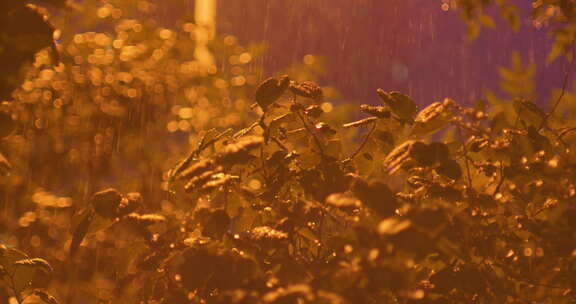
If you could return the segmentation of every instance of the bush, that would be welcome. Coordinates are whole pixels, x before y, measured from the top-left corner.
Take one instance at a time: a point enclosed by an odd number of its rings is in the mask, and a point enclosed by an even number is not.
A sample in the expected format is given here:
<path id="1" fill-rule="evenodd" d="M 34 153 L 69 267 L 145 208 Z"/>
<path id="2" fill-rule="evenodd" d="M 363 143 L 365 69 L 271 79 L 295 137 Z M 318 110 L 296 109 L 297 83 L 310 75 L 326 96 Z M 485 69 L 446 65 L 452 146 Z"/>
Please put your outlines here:
<path id="1" fill-rule="evenodd" d="M 3 208 L 1 237 L 7 238 L 0 249 L 0 274 L 3 280 L 0 296 L 7 303 L 12 296 L 18 303 L 38 302 L 105 303 L 574 303 L 576 257 L 575 158 L 574 108 L 564 100 L 570 98 L 566 83 L 547 112 L 531 101 L 525 85 L 528 72 L 519 55 L 513 58 L 511 68 L 500 68 L 508 98 L 491 95 L 471 108 L 450 99 L 435 102 L 420 110 L 408 95 L 379 89 L 374 92 L 382 102 L 376 105 L 340 105 L 331 111 L 326 91 L 316 83 L 284 75 L 257 82 L 256 71 L 247 64 L 258 53 L 242 47 L 231 37 L 219 38 L 212 45 L 217 55 L 234 62 L 229 71 L 200 63 L 185 52 L 195 46 L 189 33 L 195 25 L 187 22 L 178 30 L 157 27 L 154 22 L 119 18 L 114 33 L 79 33 L 61 49 L 62 65 L 54 65 L 46 52 L 39 53 L 23 84 L 13 94 L 15 100 L 3 104 L 2 142 L 11 165 L 0 166 L 12 174 L 0 178 Z M 471 21 L 475 19 L 478 1 L 458 1 Z M 350 115 L 340 114 L 353 107 L 367 117 L 350 122 Z M 570 4 L 556 7 L 569 19 Z"/>

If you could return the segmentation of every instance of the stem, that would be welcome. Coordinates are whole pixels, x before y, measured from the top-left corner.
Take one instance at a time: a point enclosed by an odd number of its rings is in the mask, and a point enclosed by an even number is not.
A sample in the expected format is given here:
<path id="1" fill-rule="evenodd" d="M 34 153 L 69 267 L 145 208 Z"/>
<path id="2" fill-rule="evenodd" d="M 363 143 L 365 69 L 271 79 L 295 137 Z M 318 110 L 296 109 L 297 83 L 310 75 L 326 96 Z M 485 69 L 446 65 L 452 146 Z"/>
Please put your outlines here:
<path id="1" fill-rule="evenodd" d="M 375 120 L 372 124 L 372 127 L 368 134 L 367 134 L 358 148 L 347 158 L 343 160 L 342 159 L 342 163 L 345 163 L 350 161 L 356 157 L 363 149 L 367 143 L 369 139 L 375 130 L 376 128 L 376 121 Z"/>
<path id="2" fill-rule="evenodd" d="M 317 135 L 308 125 L 305 119 L 300 112 L 299 108 L 298 110 L 295 111 L 295 112 L 301 121 L 308 133 L 310 133 L 318 147 L 322 160 L 325 160 L 326 157 L 320 140 L 317 136 Z"/>
<path id="3" fill-rule="evenodd" d="M 496 187 L 494 191 L 493 192 L 492 196 L 496 195 L 496 193 L 498 193 L 504 181 L 504 170 L 503 163 L 504 162 L 500 161 L 500 178 L 499 182 Z"/>
<path id="4" fill-rule="evenodd" d="M 467 174 L 467 179 L 469 187 L 468 191 L 471 191 L 472 189 L 472 181 L 470 169 L 468 154 L 466 146 L 466 141 L 465 143 L 462 139 L 462 131 L 460 126 L 458 126 L 458 131 L 460 139 L 463 142 L 462 147 L 464 154 L 465 163 Z"/>
<path id="5" fill-rule="evenodd" d="M 12 290 L 16 298 L 18 304 L 22 304 L 23 302 L 23 300 L 21 296 L 19 291 L 17 290 L 15 285 L 14 278 L 13 276 L 10 276 L 10 287 Z"/>
<path id="6" fill-rule="evenodd" d="M 576 37 L 572 42 L 571 54 L 572 54 L 570 61 L 570 65 L 567 70 L 565 74 L 561 91 L 560 95 L 551 109 L 549 113 L 546 114 L 544 118 L 537 131 L 539 131 L 547 125 L 548 118 L 553 115 L 553 114 L 559 105 L 561 101 L 565 95 L 569 79 L 574 65 L 574 61 L 576 60 Z"/>

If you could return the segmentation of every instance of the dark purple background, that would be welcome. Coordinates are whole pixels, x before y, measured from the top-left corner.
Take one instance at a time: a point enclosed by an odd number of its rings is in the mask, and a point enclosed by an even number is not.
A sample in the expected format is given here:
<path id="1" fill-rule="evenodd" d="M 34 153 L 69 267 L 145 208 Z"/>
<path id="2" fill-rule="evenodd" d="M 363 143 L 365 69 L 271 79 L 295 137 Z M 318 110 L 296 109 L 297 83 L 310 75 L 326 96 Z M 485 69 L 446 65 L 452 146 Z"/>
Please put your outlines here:
<path id="1" fill-rule="evenodd" d="M 561 87 L 566 63 L 563 59 L 546 66 L 545 61 L 551 41 L 544 28 L 539 30 L 531 26 L 528 14 L 523 15 L 521 32 L 515 34 L 497 18 L 499 26 L 494 30 L 483 30 L 477 41 L 469 41 L 466 36 L 464 23 L 455 11 L 441 11 L 441 0 L 304 0 L 292 1 L 270 0 L 220 0 L 219 5 L 219 32 L 237 35 L 243 44 L 253 41 L 265 41 L 269 49 L 262 62 L 268 72 L 276 71 L 302 59 L 306 53 L 325 56 L 328 73 L 322 80 L 324 85 L 332 85 L 339 89 L 348 100 L 359 102 L 376 102 L 375 89 L 381 87 L 386 90 L 399 90 L 409 93 L 421 106 L 445 97 L 455 98 L 462 103 L 469 103 L 480 97 L 485 88 L 498 90 L 497 65 L 509 65 L 512 50 L 519 50 L 525 59 L 537 64 L 538 103 L 544 104 L 549 98 L 550 89 Z M 393 71 L 408 72 L 405 80 L 395 77 Z M 526 9 L 531 4 L 526 0 Z"/>

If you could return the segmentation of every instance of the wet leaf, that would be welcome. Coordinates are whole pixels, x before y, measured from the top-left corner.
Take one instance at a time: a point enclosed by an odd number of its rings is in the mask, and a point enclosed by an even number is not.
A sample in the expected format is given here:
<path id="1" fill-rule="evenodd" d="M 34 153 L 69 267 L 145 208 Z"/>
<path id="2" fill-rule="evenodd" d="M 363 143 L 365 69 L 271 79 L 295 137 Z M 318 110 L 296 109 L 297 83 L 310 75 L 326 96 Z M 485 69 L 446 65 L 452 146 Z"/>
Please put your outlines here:
<path id="1" fill-rule="evenodd" d="M 288 76 L 284 75 L 279 79 L 273 78 L 269 78 L 260 83 L 256 90 L 255 97 L 257 103 L 265 112 L 268 108 L 268 107 L 281 97 L 288 87 L 290 83 L 290 80 Z"/>
<path id="2" fill-rule="evenodd" d="M 89 228 L 95 216 L 95 212 L 90 209 L 84 211 L 76 216 L 81 218 L 78 224 L 74 231 L 70 246 L 70 257 L 74 257 L 79 247 L 89 230 Z"/>
<path id="3" fill-rule="evenodd" d="M 405 142 L 398 146 L 390 152 L 388 154 L 384 160 L 383 164 L 385 169 L 389 171 L 389 174 L 393 174 L 403 167 L 409 166 L 414 164 L 417 160 L 422 158 L 426 155 L 425 151 L 427 147 L 423 142 L 412 140 L 410 140 Z"/>
<path id="4" fill-rule="evenodd" d="M 96 213 L 97 214 L 105 218 L 112 219 L 118 217 L 118 209 L 123 199 L 121 193 L 115 189 L 110 188 L 110 189 L 103 190 L 94 194 L 91 199 L 91 203 Z"/>
<path id="5" fill-rule="evenodd" d="M 38 296 L 44 303 L 49 304 L 56 304 L 60 303 L 56 300 L 56 298 L 52 296 L 52 295 L 45 291 L 37 289 L 34 290 L 34 295 Z"/>
<path id="6" fill-rule="evenodd" d="M 398 233 L 410 227 L 412 225 L 411 224 L 410 220 L 392 217 L 384 220 L 379 223 L 377 229 L 378 233 L 382 235 L 393 235 Z"/>
<path id="7" fill-rule="evenodd" d="M 379 216 L 386 217 L 393 215 L 398 205 L 395 195 L 393 193 L 386 184 L 377 181 L 367 182 L 358 178 L 353 185 L 353 191 L 356 197 L 362 201 L 364 205 L 376 212 Z"/>
<path id="8" fill-rule="evenodd" d="M 391 109 L 392 113 L 402 120 L 411 121 L 416 111 L 416 105 L 410 97 L 399 92 L 393 91 L 388 93 L 381 89 L 377 89 L 377 93 L 381 100 Z"/>
<path id="9" fill-rule="evenodd" d="M 459 180 L 462 176 L 462 171 L 460 165 L 454 160 L 446 160 L 448 161 L 444 161 L 441 165 L 434 169 L 436 173 L 454 180 Z"/>
<path id="10" fill-rule="evenodd" d="M 11 116 L 5 113 L 1 112 L 0 113 L 0 138 L 6 137 L 7 136 L 11 134 L 14 130 L 16 126 L 15 122 L 12 120 Z"/>
<path id="11" fill-rule="evenodd" d="M 318 102 L 323 99 L 323 93 L 321 87 L 317 84 L 313 82 L 309 81 L 301 82 L 296 82 L 291 82 L 289 87 L 292 92 L 296 95 L 312 99 Z"/>
<path id="12" fill-rule="evenodd" d="M 9 274 L 13 274 L 15 270 L 14 262 L 24 259 L 28 258 L 27 254 L 17 249 L 13 248 L 8 248 L 4 245 L 0 245 L 0 265 L 3 266 L 4 271 Z"/>
<path id="13" fill-rule="evenodd" d="M 389 118 L 391 115 L 390 111 L 385 108 L 386 107 L 380 106 L 371 106 L 366 104 L 362 104 L 360 108 L 361 108 L 361 111 L 367 114 L 369 114 L 379 118 Z"/>
<path id="14" fill-rule="evenodd" d="M 8 175 L 10 171 L 12 168 L 12 166 L 4 156 L 0 152 L 0 176 L 7 175 Z"/>
<path id="15" fill-rule="evenodd" d="M 360 127 L 368 125 L 377 121 L 379 119 L 376 117 L 370 117 L 368 118 L 367 118 L 352 122 L 344 124 L 342 127 L 345 128 Z"/>
<path id="16" fill-rule="evenodd" d="M 449 124 L 453 116 L 452 107 L 454 103 L 451 99 L 446 99 L 442 102 L 436 102 L 431 104 L 418 113 L 414 121 L 415 123 L 412 130 L 412 135 L 416 135 L 419 136 L 428 134 L 433 132 Z"/>
<path id="17" fill-rule="evenodd" d="M 47 273 L 51 273 L 53 270 L 51 266 L 46 260 L 39 258 L 32 258 L 28 259 L 23 259 L 13 262 L 14 266 L 18 266 L 29 267 L 36 269 L 41 270 Z"/>
<path id="18" fill-rule="evenodd" d="M 545 114 L 537 105 L 530 101 L 521 99 L 516 99 L 513 104 L 515 112 L 524 123 L 529 126 L 533 126 L 539 128 L 545 118 Z"/>

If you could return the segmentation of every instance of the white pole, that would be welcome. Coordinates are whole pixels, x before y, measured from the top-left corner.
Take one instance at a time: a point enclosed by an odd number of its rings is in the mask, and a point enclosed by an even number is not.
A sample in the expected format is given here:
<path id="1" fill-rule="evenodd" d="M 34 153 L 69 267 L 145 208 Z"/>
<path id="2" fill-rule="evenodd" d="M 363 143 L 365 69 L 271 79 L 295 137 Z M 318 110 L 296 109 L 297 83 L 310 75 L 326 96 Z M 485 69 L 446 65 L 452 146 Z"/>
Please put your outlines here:
<path id="1" fill-rule="evenodd" d="M 210 41 L 214 39 L 216 30 L 216 18 L 217 0 L 195 0 L 195 19 L 197 27 L 196 28 L 196 41 L 195 58 L 202 64 L 208 66 L 214 64 L 214 57 L 207 46 Z"/>

